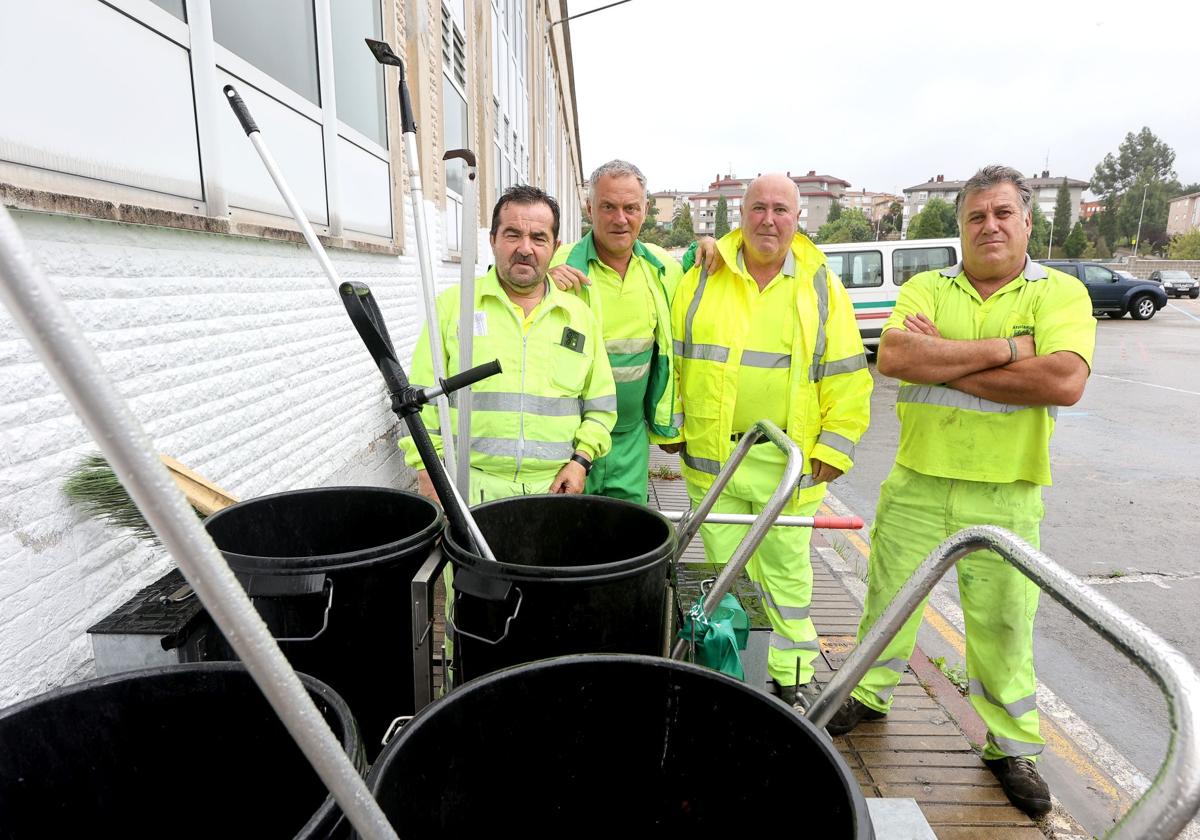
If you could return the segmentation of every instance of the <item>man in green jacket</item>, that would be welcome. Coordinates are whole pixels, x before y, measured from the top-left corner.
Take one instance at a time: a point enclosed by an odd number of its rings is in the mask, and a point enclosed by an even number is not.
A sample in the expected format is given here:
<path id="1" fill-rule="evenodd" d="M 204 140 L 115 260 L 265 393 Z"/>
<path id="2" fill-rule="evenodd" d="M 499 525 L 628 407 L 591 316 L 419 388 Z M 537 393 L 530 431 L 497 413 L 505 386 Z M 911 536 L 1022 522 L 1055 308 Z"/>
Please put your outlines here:
<path id="1" fill-rule="evenodd" d="M 677 437 L 679 424 L 672 414 L 675 400 L 672 352 L 670 302 L 683 271 L 661 247 L 637 240 L 646 214 L 646 178 L 634 164 L 615 159 L 599 167 L 590 177 L 588 211 L 594 229 L 577 242 L 561 246 L 552 260 L 551 277 L 561 289 L 572 289 L 591 306 L 601 322 L 605 346 L 616 385 L 618 412 L 609 455 L 597 461 L 588 479 L 586 492 L 647 504 L 649 444 L 669 442 Z"/>
<path id="2" fill-rule="evenodd" d="M 473 366 L 498 358 L 503 372 L 472 385 L 471 440 L 459 456 L 471 458 L 469 504 L 518 495 L 583 492 L 588 469 L 610 450 L 610 433 L 616 418 L 617 396 L 596 316 L 582 300 L 559 289 L 547 279 L 547 267 L 558 243 L 559 209 L 556 200 L 533 186 L 515 186 L 501 195 L 493 212 L 491 230 L 495 266 L 476 282 L 474 309 Z M 457 285 L 440 294 L 437 303 L 446 375 L 459 373 L 459 290 Z M 410 370 L 412 383 L 432 384 L 433 373 L 427 329 L 420 336 Z M 435 494 L 410 437 L 400 441 L 408 465 L 418 469 L 419 492 L 431 497 Z M 432 405 L 422 409 L 436 449 L 441 448 L 436 411 Z"/>

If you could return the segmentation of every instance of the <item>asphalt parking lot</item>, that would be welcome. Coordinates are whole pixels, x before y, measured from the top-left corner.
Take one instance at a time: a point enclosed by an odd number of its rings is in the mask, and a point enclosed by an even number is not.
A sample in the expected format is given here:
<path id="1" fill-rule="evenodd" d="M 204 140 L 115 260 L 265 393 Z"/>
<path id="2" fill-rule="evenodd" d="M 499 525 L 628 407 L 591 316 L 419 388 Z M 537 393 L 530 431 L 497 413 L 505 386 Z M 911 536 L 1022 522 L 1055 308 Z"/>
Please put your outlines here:
<path id="1" fill-rule="evenodd" d="M 1083 399 L 1075 406 L 1061 410 L 1051 450 L 1055 485 L 1045 490 L 1046 516 L 1042 531 L 1042 550 L 1183 651 L 1193 663 L 1200 663 L 1200 623 L 1194 619 L 1200 598 L 1200 559 L 1196 523 L 1200 515 L 1200 300 L 1173 300 L 1149 321 L 1099 318 L 1093 372 Z M 1156 685 L 1063 608 L 1043 596 L 1036 629 L 1038 677 L 1137 768 L 1151 779 L 1164 757 L 1167 741 L 1167 710 Z M 871 520 L 879 487 L 891 466 L 899 430 L 894 412 L 896 381 L 877 375 L 871 428 L 859 448 L 856 468 L 832 488 L 844 504 Z M 943 586 L 947 595 L 957 599 L 952 575 Z"/>

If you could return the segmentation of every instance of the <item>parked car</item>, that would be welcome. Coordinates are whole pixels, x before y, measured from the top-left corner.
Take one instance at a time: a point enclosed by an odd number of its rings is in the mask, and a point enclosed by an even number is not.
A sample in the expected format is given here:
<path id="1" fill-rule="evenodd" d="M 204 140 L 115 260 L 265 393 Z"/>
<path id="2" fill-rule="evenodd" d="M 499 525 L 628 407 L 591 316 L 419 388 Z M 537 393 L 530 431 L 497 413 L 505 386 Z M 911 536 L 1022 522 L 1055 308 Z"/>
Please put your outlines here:
<path id="1" fill-rule="evenodd" d="M 1148 281 L 1123 278 L 1107 267 L 1093 263 L 1074 260 L 1039 260 L 1042 264 L 1080 279 L 1086 287 L 1092 302 L 1094 314 L 1105 313 L 1109 318 L 1119 319 L 1127 313 L 1136 320 L 1148 320 L 1167 304 L 1167 295 L 1163 288 Z"/>
<path id="2" fill-rule="evenodd" d="M 1200 282 L 1190 276 L 1187 271 L 1177 270 L 1156 270 L 1150 274 L 1150 281 L 1158 282 L 1169 296 L 1181 298 L 1185 295 L 1193 299 L 1200 298 Z"/>

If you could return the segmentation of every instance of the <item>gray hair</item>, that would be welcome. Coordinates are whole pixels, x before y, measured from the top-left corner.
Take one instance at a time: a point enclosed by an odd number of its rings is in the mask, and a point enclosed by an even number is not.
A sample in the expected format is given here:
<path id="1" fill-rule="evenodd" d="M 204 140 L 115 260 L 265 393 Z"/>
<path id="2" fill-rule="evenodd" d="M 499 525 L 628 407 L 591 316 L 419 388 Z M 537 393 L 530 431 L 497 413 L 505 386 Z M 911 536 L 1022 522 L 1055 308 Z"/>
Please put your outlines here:
<path id="1" fill-rule="evenodd" d="M 800 206 L 801 193 L 799 185 L 788 176 L 781 173 L 768 173 L 766 176 L 760 175 L 753 179 L 747 184 L 742 197 L 742 205 L 745 206 L 747 198 L 752 187 L 760 180 L 771 175 L 778 175 L 790 181 L 795 189 L 797 213 L 799 212 Z"/>
<path id="2" fill-rule="evenodd" d="M 1032 189 L 1026 182 L 1022 173 L 1012 167 L 996 164 L 992 164 L 979 169 L 965 184 L 956 196 L 955 203 L 955 213 L 961 225 L 963 207 L 967 194 L 992 188 L 1003 183 L 1011 183 L 1017 191 L 1022 202 L 1025 218 L 1032 212 Z"/>
<path id="3" fill-rule="evenodd" d="M 591 174 L 588 184 L 588 190 L 589 200 L 594 204 L 596 199 L 596 186 L 601 178 L 607 176 L 617 177 L 630 176 L 636 178 L 644 194 L 647 184 L 647 179 L 637 166 L 627 161 L 619 159 L 613 159 L 601 165 Z"/>

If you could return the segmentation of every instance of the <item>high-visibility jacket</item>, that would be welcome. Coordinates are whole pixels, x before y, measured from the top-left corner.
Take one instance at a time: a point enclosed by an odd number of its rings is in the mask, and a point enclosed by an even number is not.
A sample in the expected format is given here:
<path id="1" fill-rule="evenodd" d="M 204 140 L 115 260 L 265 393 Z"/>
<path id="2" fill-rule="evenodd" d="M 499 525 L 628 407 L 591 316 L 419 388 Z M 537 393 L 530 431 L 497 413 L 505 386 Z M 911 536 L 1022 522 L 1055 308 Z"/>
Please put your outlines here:
<path id="1" fill-rule="evenodd" d="M 682 274 L 677 263 L 660 247 L 635 241 L 632 258 L 626 273 L 627 281 L 644 278 L 650 297 L 647 312 L 637 313 L 606 312 L 597 289 L 585 286 L 576 292 L 592 309 L 600 321 L 617 388 L 618 404 L 617 431 L 628 430 L 644 419 L 652 442 L 665 442 L 678 440 L 678 424 L 673 414 L 676 400 L 672 352 L 670 300 Z M 596 281 L 601 272 L 611 271 L 600 261 L 591 232 L 575 243 L 561 246 L 550 265 L 568 264 Z"/>
<path id="2" fill-rule="evenodd" d="M 811 473 L 810 459 L 816 458 L 845 472 L 852 468 L 854 449 L 868 425 L 873 384 L 849 297 L 837 276 L 827 269 L 824 256 L 803 234 L 796 234 L 791 245 L 795 294 L 790 355 L 755 353 L 755 336 L 749 334 L 752 277 L 741 265 L 742 232 L 737 228 L 716 243 L 726 264 L 710 277 L 697 264 L 685 276 L 675 294 L 672 309 L 680 413 L 684 414 L 683 472 L 688 481 L 707 488 L 737 443 L 731 439 L 741 365 L 755 365 L 788 368 L 787 387 L 777 398 L 786 401 L 786 432 L 802 449 L 805 473 Z M 812 490 L 818 496 L 824 493 L 823 484 Z"/>
<path id="3" fill-rule="evenodd" d="M 547 282 L 547 291 L 526 330 L 492 268 L 476 281 L 472 366 L 499 359 L 503 372 L 472 385 L 470 466 L 493 475 L 535 486 L 548 484 L 577 449 L 594 459 L 608 453 L 616 412 L 615 387 L 596 318 L 584 302 Z M 456 284 L 438 296 L 437 312 L 445 349 L 445 368 L 449 376 L 459 372 L 459 288 Z M 410 370 L 410 382 L 426 386 L 434 383 L 427 329 L 421 332 Z M 439 454 L 442 444 L 435 405 L 424 407 L 423 416 Z M 410 437 L 400 441 L 408 466 L 421 469 L 422 464 Z M 451 395 L 451 422 L 457 431 L 456 397 Z M 569 337 L 567 328 L 582 337 L 582 343 Z"/>
<path id="4" fill-rule="evenodd" d="M 896 462 L 925 475 L 1002 484 L 1022 480 L 1041 485 L 1051 485 L 1049 447 L 1058 407 L 1016 405 L 984 399 L 945 386 L 900 382 L 896 407 L 901 429 Z M 1033 335 L 1038 356 L 1072 350 L 1091 367 L 1096 327 L 1086 287 L 1073 277 L 1026 259 L 1025 267 L 1018 276 L 983 301 L 968 279 L 961 264 L 915 275 L 901 288 L 895 308 L 882 330 L 903 329 L 906 316 L 919 312 L 931 319 L 945 339 L 962 340 Z"/>

